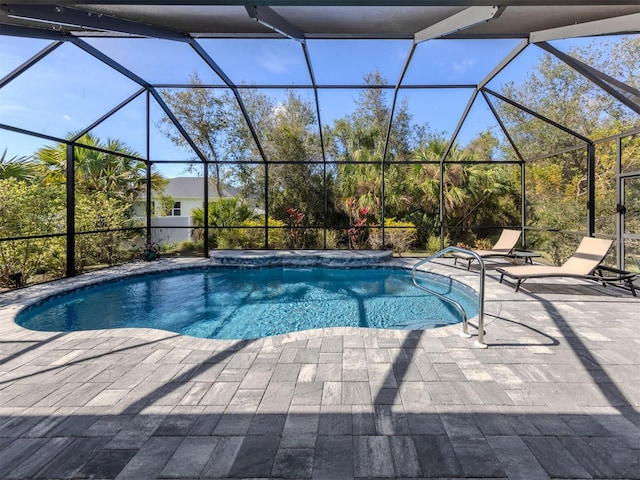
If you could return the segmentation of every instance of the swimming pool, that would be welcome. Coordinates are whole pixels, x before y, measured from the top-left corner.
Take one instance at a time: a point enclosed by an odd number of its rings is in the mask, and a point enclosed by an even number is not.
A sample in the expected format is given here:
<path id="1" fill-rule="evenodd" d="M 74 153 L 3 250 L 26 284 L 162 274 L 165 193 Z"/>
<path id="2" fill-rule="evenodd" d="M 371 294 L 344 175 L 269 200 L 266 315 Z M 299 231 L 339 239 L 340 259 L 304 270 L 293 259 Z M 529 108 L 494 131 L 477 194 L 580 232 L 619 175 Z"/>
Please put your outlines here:
<path id="1" fill-rule="evenodd" d="M 161 329 L 195 337 L 222 339 L 252 339 L 311 329 L 338 326 L 395 329 L 426 329 L 462 322 L 459 313 L 450 305 L 416 288 L 412 283 L 410 271 L 400 268 L 289 268 L 277 267 L 252 269 L 224 268 L 203 268 L 144 275 L 101 284 L 49 298 L 22 311 L 16 318 L 16 323 L 26 328 L 42 331 L 73 331 L 133 327 Z M 461 303 L 470 318 L 477 314 L 477 296 L 473 290 L 449 278 L 434 274 L 418 273 L 420 283 Z"/>

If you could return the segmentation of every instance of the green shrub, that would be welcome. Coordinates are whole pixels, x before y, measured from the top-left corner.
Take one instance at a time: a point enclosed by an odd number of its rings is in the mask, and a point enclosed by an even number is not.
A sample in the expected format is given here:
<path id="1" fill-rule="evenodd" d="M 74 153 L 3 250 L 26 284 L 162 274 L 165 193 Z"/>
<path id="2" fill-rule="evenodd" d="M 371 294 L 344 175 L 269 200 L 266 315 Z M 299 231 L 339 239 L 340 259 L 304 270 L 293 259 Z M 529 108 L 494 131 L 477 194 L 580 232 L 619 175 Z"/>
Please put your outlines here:
<path id="1" fill-rule="evenodd" d="M 441 250 L 441 241 L 439 235 L 432 235 L 428 237 L 425 247 L 428 254 L 433 254 Z M 447 235 L 444 240 L 444 247 L 451 245 L 451 238 Z"/>
<path id="2" fill-rule="evenodd" d="M 340 245 L 339 237 L 338 233 L 334 230 L 326 230 L 326 248 L 329 249 L 338 249 Z"/>
<path id="3" fill-rule="evenodd" d="M 384 224 L 385 226 L 385 243 L 384 247 L 388 248 L 392 248 L 394 252 L 399 253 L 409 250 L 415 243 L 417 239 L 417 230 L 412 222 L 404 222 L 398 221 L 394 218 L 385 218 Z M 372 228 L 369 233 L 369 244 L 372 249 L 378 249 L 383 247 L 382 242 L 382 228 Z"/>
<path id="4" fill-rule="evenodd" d="M 64 205 L 65 191 L 62 186 L 29 184 L 14 178 L 0 179 L 0 238 L 24 237 L 60 233 L 65 232 L 65 209 Z M 65 237 L 53 237 L 54 238 L 16 240 L 0 242 L 0 285 L 15 286 L 14 275 L 19 274 L 24 284 L 37 272 L 56 276 L 61 275 L 65 268 Z"/>
<path id="5" fill-rule="evenodd" d="M 237 245 L 241 242 L 241 234 L 231 227 L 239 225 L 244 221 L 254 217 L 254 213 L 250 207 L 242 200 L 237 198 L 219 198 L 209 202 L 208 221 L 208 225 L 214 227 L 230 227 L 230 228 L 222 228 L 210 229 L 209 233 L 211 242 L 214 248 L 226 249 L 239 248 Z M 204 209 L 198 208 L 192 211 L 193 220 L 195 225 L 199 227 L 204 226 Z M 203 234 L 203 229 L 196 229 L 194 232 L 197 239 L 201 239 Z"/>
<path id="6" fill-rule="evenodd" d="M 130 261 L 133 257 L 134 238 L 139 236 L 141 232 L 131 231 L 116 231 L 82 234 L 82 232 L 90 232 L 104 230 L 113 230 L 134 227 L 143 225 L 128 218 L 130 207 L 128 203 L 102 192 L 89 193 L 76 195 L 76 236 L 75 240 L 76 250 L 75 267 L 77 271 L 81 272 L 90 266 L 101 265 L 112 265 L 126 261 Z"/>
<path id="7" fill-rule="evenodd" d="M 238 227 L 218 229 L 216 235 L 218 249 L 263 249 L 265 246 L 265 232 L 264 228 L 265 224 L 264 216 L 262 215 L 254 219 L 247 219 L 241 222 Z M 287 235 L 286 228 L 281 228 L 287 226 L 285 222 L 268 217 L 268 226 L 272 227 L 269 231 L 269 248 L 280 249 L 287 248 Z"/>

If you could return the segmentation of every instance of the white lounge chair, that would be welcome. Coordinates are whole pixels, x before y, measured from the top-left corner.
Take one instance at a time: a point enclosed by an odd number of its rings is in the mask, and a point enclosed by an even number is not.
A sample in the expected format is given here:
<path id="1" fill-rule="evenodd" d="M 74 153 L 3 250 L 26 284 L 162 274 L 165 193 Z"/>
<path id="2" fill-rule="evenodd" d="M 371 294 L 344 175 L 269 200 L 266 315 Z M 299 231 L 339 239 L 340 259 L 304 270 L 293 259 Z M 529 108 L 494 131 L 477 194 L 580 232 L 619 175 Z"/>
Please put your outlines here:
<path id="1" fill-rule="evenodd" d="M 497 257 L 504 257 L 511 258 L 513 251 L 521 236 L 521 231 L 518 230 L 504 229 L 495 245 L 489 250 L 472 250 L 482 258 Z M 467 261 L 467 270 L 469 270 L 472 262 L 475 258 L 475 256 L 458 252 L 453 252 L 455 266 L 458 260 Z"/>
<path id="2" fill-rule="evenodd" d="M 613 243 L 613 240 L 584 237 L 575 253 L 561 266 L 554 266 L 540 265 L 503 267 L 495 269 L 501 274 L 500 284 L 506 276 L 516 281 L 515 291 L 517 291 L 522 283 L 528 279 L 535 278 L 567 277 L 593 280 L 604 283 L 623 282 L 636 297 L 633 281 L 636 275 L 631 273 L 601 265 Z"/>

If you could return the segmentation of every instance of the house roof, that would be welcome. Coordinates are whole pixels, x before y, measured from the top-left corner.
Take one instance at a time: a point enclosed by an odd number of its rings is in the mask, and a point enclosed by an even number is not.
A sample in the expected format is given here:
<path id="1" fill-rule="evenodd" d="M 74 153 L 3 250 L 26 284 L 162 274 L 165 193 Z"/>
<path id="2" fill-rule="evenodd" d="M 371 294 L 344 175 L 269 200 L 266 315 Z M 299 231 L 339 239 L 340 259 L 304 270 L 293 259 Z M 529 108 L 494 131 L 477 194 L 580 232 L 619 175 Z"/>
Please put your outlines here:
<path id="1" fill-rule="evenodd" d="M 193 198 L 195 199 L 204 197 L 204 189 L 203 185 L 204 179 L 201 177 L 178 177 L 169 179 L 169 183 L 162 194 L 175 198 Z M 223 188 L 223 197 L 234 197 L 238 195 L 238 191 L 236 188 L 224 185 Z M 208 194 L 210 199 L 218 198 L 217 190 L 210 180 Z"/>

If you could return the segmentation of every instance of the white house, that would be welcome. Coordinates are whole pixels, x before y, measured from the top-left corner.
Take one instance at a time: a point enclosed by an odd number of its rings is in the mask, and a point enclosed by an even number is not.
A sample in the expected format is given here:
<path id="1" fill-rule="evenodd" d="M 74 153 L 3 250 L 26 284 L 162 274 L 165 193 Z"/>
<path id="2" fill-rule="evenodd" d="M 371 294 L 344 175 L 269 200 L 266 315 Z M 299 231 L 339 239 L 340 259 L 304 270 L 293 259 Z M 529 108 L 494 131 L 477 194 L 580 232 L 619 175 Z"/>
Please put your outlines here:
<path id="1" fill-rule="evenodd" d="M 193 210 L 204 206 L 204 179 L 200 177 L 179 177 L 170 179 L 163 192 L 152 192 L 152 208 L 151 227 L 157 227 L 152 229 L 152 240 L 161 243 L 175 243 L 191 239 L 192 230 L 194 226 L 192 214 Z M 142 198 L 134 204 L 135 216 L 142 218 L 146 217 L 145 208 L 146 198 Z M 173 198 L 174 205 L 166 215 L 162 215 L 160 196 Z M 223 198 L 235 197 L 239 194 L 236 188 L 225 186 L 223 190 Z M 208 190 L 209 201 L 219 198 L 217 190 L 210 180 Z"/>

